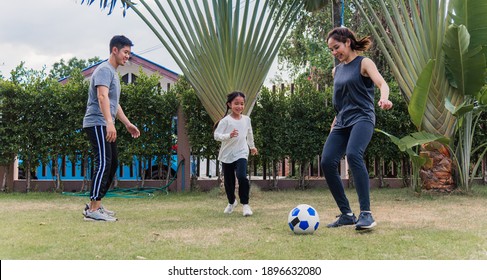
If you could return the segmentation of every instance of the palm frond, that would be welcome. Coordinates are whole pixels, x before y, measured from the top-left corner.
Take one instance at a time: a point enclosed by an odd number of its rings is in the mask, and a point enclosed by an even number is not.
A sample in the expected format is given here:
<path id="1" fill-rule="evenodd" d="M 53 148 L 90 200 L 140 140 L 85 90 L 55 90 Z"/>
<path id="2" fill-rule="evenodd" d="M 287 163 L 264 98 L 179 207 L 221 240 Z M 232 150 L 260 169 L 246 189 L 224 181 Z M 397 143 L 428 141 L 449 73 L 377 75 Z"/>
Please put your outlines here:
<path id="1" fill-rule="evenodd" d="M 408 104 L 412 101 L 412 95 L 423 95 L 415 97 L 414 103 L 411 107 L 412 111 L 423 116 L 415 116 L 415 121 L 420 120 L 419 128 L 432 133 L 451 136 L 454 131 L 455 119 L 448 110 L 444 110 L 444 101 L 446 96 L 455 104 L 461 103 L 463 99 L 456 89 L 449 84 L 446 74 L 444 52 L 442 48 L 448 22 L 446 16 L 447 8 L 446 1 L 434 0 L 430 1 L 408 0 L 379 0 L 381 8 L 380 12 L 385 18 L 385 26 L 368 1 L 354 0 L 355 5 L 371 27 L 378 46 L 384 54 Z M 434 67 L 428 66 L 429 61 L 435 61 Z M 417 104 L 424 107 L 416 108 Z M 426 74 L 428 83 L 424 80 Z M 417 82 L 422 77 L 423 81 Z"/>
<path id="2" fill-rule="evenodd" d="M 108 15 L 111 15 L 117 3 L 117 0 L 100 0 L 100 9 L 108 9 Z M 121 2 L 123 10 L 123 14 L 125 17 L 127 9 L 131 8 L 130 7 L 129 2 L 132 2 L 128 0 L 121 0 Z M 86 3 L 88 5 L 92 5 L 95 0 L 87 0 Z M 85 3 L 85 0 L 81 0 L 81 5 Z"/>
<path id="3" fill-rule="evenodd" d="M 423 94 L 423 92 L 428 92 L 431 86 L 432 80 L 433 70 L 435 66 L 435 61 L 431 59 L 422 71 L 419 76 L 410 101 L 408 105 L 408 111 L 411 117 L 412 122 L 416 125 L 417 128 L 420 128 L 423 122 L 423 118 L 425 114 L 424 110 L 427 106 L 428 99 L 427 98 L 428 94 Z"/>
<path id="4" fill-rule="evenodd" d="M 238 0 L 214 0 L 210 1 L 166 0 L 170 8 L 165 8 L 159 0 L 149 1 L 140 0 L 142 7 L 137 7 L 132 1 L 121 0 L 124 7 L 131 8 L 147 25 L 154 33 L 176 62 L 185 76 L 195 89 L 199 98 L 212 119 L 216 121 L 222 117 L 226 108 L 226 95 L 233 91 L 241 91 L 246 95 L 248 105 L 244 113 L 250 114 L 256 98 L 281 44 L 298 13 L 305 3 L 310 1 L 293 0 L 290 9 L 283 5 L 271 5 L 269 0 L 242 1 Z M 110 1 L 102 1 L 105 8 L 110 8 L 110 14 L 117 0 Z M 282 15 L 289 20 L 282 21 L 274 20 Z"/>

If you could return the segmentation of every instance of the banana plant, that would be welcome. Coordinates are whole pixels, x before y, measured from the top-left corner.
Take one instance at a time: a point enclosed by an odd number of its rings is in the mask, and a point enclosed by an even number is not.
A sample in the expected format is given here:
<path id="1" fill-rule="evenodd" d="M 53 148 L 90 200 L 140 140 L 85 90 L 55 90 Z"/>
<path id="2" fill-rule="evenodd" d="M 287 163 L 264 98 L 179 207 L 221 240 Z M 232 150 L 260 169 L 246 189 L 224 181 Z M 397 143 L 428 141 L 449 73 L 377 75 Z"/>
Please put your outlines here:
<path id="1" fill-rule="evenodd" d="M 301 9 L 316 9 L 326 4 L 328 0 L 313 1 L 293 0 L 290 9 L 283 5 L 279 5 L 279 1 L 259 0 L 214 0 L 210 1 L 168 0 L 165 6 L 159 0 L 149 1 L 137 1 L 120 0 L 125 14 L 130 8 L 145 22 L 165 47 L 196 91 L 203 105 L 212 119 L 216 121 L 223 117 L 226 107 L 226 94 L 236 90 L 246 93 L 247 103 L 251 106 L 246 106 L 244 113 L 250 114 L 258 93 L 277 54 L 280 46 Z M 100 0 L 100 8 L 109 9 L 109 15 L 117 4 L 116 0 Z M 91 5 L 96 0 L 86 0 L 87 5 Z M 288 20 L 282 21 L 274 20 L 284 17 Z"/>
<path id="2" fill-rule="evenodd" d="M 407 153 L 410 158 L 412 165 L 413 170 L 412 175 L 411 185 L 412 189 L 419 193 L 421 190 L 421 185 L 419 175 L 419 171 L 422 166 L 432 159 L 429 158 L 417 153 L 416 149 L 421 145 L 436 141 L 446 145 L 449 143 L 450 139 L 444 136 L 421 131 L 410 134 L 402 138 L 397 137 L 379 129 L 375 129 L 375 131 L 382 133 L 390 138 L 393 143 L 396 144 L 400 151 Z"/>
<path id="3" fill-rule="evenodd" d="M 468 191 L 473 181 L 478 169 L 482 162 L 483 157 L 487 152 L 487 141 L 485 141 L 473 149 L 472 145 L 473 143 L 475 133 L 475 129 L 478 125 L 481 114 L 487 110 L 487 105 L 478 104 L 478 102 L 472 104 L 466 101 L 458 106 L 453 106 L 447 98 L 445 101 L 446 108 L 458 119 L 457 127 L 458 143 L 455 151 L 451 151 L 453 155 L 457 155 L 454 158 L 458 167 L 458 175 L 462 186 Z M 471 155 L 476 153 L 479 152 L 479 158 L 472 166 L 471 159 Z M 471 165 L 473 170 L 470 173 Z"/>
<path id="4" fill-rule="evenodd" d="M 485 47 L 487 43 L 487 23 L 481 15 L 487 15 L 487 2 L 480 0 L 453 0 L 449 1 L 437 0 L 426 1 L 414 0 L 379 0 L 382 14 L 386 17 L 386 24 L 382 23 L 368 1 L 352 0 L 360 14 L 365 17 L 372 30 L 378 46 L 383 51 L 396 79 L 400 85 L 404 98 L 408 102 L 411 118 L 418 129 L 451 137 L 455 131 L 456 119 L 445 107 L 444 99 L 448 98 L 453 105 L 457 106 L 463 102 L 466 96 L 474 96 L 478 93 L 485 82 Z"/>

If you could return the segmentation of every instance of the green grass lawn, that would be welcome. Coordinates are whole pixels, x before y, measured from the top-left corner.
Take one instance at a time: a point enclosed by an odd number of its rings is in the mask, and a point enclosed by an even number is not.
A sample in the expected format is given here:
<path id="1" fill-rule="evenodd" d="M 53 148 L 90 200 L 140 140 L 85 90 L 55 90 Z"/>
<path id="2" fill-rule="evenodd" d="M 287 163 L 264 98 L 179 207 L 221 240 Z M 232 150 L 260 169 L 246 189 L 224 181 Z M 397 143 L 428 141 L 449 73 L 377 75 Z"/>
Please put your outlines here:
<path id="1" fill-rule="evenodd" d="M 452 260 L 487 259 L 487 186 L 476 186 L 471 194 L 424 194 L 418 197 L 408 189 L 373 189 L 371 193 L 372 210 L 378 225 L 374 230 L 364 233 L 355 231 L 353 227 L 327 229 L 326 224 L 334 220 L 338 212 L 335 203 L 327 189 L 301 191 L 262 192 L 253 186 L 250 202 L 255 215 L 243 218 L 241 204 L 232 215 L 222 214 L 227 202 L 223 193 L 218 188 L 206 194 L 202 192 L 159 194 L 149 198 L 106 198 L 103 205 L 117 212 L 118 222 L 113 223 L 84 221 L 81 212 L 89 198 L 50 193 L 0 194 L 0 259 L 15 260 L 37 259 L 58 260 L 106 260 L 168 259 L 173 260 L 224 260 L 243 259 L 286 260 L 290 259 L 317 260 Z M 294 235 L 287 225 L 288 212 L 295 206 L 302 203 L 311 204 L 320 214 L 321 227 L 312 235 Z M 354 190 L 347 190 L 353 210 L 358 211 L 357 197 Z"/>

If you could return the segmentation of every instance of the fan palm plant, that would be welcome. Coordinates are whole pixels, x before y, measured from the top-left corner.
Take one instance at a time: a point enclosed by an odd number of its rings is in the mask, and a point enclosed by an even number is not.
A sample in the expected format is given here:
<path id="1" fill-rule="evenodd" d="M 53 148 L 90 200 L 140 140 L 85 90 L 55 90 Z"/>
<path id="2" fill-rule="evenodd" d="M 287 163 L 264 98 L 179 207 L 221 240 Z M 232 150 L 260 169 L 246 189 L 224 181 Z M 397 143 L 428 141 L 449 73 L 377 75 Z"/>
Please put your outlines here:
<path id="1" fill-rule="evenodd" d="M 378 0 L 381 7 L 380 13 L 385 16 L 387 22 L 381 22 L 368 1 L 352 0 L 356 8 L 367 21 L 379 47 L 383 52 L 401 88 L 402 93 L 407 103 L 411 118 L 417 129 L 451 138 L 455 133 L 458 119 L 445 107 L 446 99 L 454 108 L 464 103 L 471 104 L 476 100 L 485 101 L 486 97 L 480 89 L 485 83 L 486 71 L 487 21 L 483 20 L 487 12 L 487 2 L 483 0 L 433 0 L 429 1 L 411 0 Z M 469 160 L 464 158 L 461 168 L 468 174 Z M 469 158 L 470 150 L 460 155 Z M 463 179 L 459 184 L 463 185 L 467 183 Z M 472 122 L 463 127 L 471 127 Z"/>
<path id="2" fill-rule="evenodd" d="M 246 94 L 247 98 L 246 114 L 250 114 L 258 92 L 263 83 L 281 44 L 294 21 L 299 10 L 303 8 L 317 9 L 329 1 L 315 1 L 292 0 L 291 8 L 286 8 L 277 2 L 254 0 L 215 0 L 209 1 L 169 0 L 163 5 L 160 0 L 148 1 L 142 0 L 138 2 L 126 0 L 120 0 L 125 12 L 130 8 L 143 20 L 169 52 L 195 90 L 203 105 L 213 120 L 216 121 L 222 117 L 225 111 L 226 95 L 231 92 L 237 90 Z M 109 8 L 109 15 L 117 4 L 116 0 L 100 1 L 101 8 Z M 283 21 L 274 20 L 283 16 L 289 20 Z M 91 5 L 95 0 L 87 0 L 86 4 Z"/>

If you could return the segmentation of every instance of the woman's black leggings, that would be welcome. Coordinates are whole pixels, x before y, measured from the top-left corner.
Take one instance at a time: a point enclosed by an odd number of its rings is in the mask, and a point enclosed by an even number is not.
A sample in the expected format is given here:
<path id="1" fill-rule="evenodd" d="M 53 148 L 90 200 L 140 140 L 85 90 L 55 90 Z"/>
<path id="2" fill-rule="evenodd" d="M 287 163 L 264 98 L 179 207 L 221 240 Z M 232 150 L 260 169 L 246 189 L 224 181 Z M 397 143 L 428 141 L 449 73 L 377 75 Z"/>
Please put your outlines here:
<path id="1" fill-rule="evenodd" d="M 360 121 L 352 126 L 345 128 L 333 129 L 330 133 L 323 148 L 321 166 L 330 190 L 341 212 L 344 214 L 353 212 L 350 207 L 349 202 L 345 194 L 343 183 L 338 170 L 339 162 L 345 154 L 351 171 L 358 196 L 360 207 L 360 211 L 370 211 L 370 198 L 369 193 L 370 189 L 369 182 L 369 175 L 363 157 L 366 149 L 372 137 L 374 131 L 374 127 L 373 123 L 366 121 Z"/>

